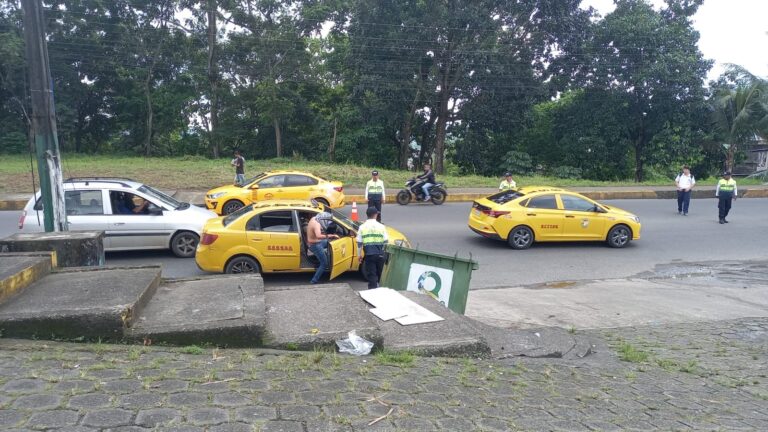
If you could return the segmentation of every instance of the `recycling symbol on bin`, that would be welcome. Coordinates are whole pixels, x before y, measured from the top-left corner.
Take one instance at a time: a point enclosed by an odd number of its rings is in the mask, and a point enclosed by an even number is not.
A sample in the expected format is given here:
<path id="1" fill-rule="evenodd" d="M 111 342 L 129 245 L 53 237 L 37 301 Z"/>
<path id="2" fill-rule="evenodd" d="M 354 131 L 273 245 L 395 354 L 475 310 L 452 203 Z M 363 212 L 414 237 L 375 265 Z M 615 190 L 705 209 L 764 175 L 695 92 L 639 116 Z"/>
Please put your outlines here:
<path id="1" fill-rule="evenodd" d="M 418 279 L 417 284 L 419 291 L 428 294 L 434 298 L 439 301 L 439 294 L 441 287 L 441 278 L 436 272 L 432 271 L 426 271 L 422 273 Z"/>

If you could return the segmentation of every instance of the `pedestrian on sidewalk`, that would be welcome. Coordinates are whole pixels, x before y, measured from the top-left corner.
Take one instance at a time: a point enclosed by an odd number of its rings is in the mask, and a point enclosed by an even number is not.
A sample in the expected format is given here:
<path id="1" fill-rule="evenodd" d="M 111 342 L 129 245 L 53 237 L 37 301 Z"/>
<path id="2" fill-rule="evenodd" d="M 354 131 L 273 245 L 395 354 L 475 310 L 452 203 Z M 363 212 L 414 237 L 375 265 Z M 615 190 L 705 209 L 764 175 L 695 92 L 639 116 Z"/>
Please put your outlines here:
<path id="1" fill-rule="evenodd" d="M 499 191 L 503 191 L 512 190 L 516 189 L 516 183 L 513 179 L 512 174 L 511 172 L 506 172 L 504 175 L 505 179 L 501 182 L 499 187 Z"/>
<path id="2" fill-rule="evenodd" d="M 723 174 L 723 178 L 718 181 L 715 194 L 718 199 L 719 219 L 719 224 L 730 223 L 726 220 L 732 205 L 732 201 L 737 199 L 737 188 L 736 181 L 731 178 L 731 171 L 727 171 Z"/>
<path id="3" fill-rule="evenodd" d="M 678 213 L 687 216 L 688 213 L 691 195 L 691 191 L 696 182 L 694 177 L 690 172 L 689 166 L 685 165 L 681 173 L 676 177 L 675 182 L 677 189 L 677 193 Z"/>
<path id="4" fill-rule="evenodd" d="M 359 260 L 363 268 L 363 273 L 368 282 L 368 289 L 378 288 L 385 261 L 384 250 L 388 240 L 388 234 L 385 226 L 376 220 L 379 211 L 374 207 L 368 207 L 366 211 L 367 219 L 360 227 L 356 238 L 359 252 Z"/>
<path id="5" fill-rule="evenodd" d="M 231 162 L 231 164 L 235 169 L 235 177 L 234 181 L 236 185 L 241 185 L 245 183 L 244 168 L 245 159 L 244 158 L 239 150 L 234 150 L 234 157 Z"/>
<path id="6" fill-rule="evenodd" d="M 323 217 L 323 212 L 310 219 L 307 225 L 307 242 L 311 251 L 319 259 L 319 264 L 310 282 L 314 284 L 318 283 L 325 272 L 329 267 L 327 251 L 326 251 L 330 239 L 337 239 L 340 237 L 335 234 L 328 234 L 323 231 L 322 225 L 317 216 Z"/>
<path id="7" fill-rule="evenodd" d="M 380 180 L 378 171 L 375 170 L 371 172 L 372 178 L 367 183 L 365 189 L 365 198 L 368 203 L 368 207 L 372 207 L 376 208 L 378 212 L 376 221 L 381 222 L 381 217 L 382 205 L 385 200 L 385 191 L 384 182 Z"/>

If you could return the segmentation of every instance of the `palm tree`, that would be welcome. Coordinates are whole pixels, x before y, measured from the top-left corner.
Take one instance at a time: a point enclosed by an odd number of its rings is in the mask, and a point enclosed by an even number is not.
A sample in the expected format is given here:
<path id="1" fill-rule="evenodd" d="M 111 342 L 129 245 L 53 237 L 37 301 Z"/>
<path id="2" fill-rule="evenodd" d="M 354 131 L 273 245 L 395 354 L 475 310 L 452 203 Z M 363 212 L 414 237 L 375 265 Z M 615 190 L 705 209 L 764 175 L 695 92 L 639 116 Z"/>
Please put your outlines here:
<path id="1" fill-rule="evenodd" d="M 713 99 L 714 128 L 720 133 L 725 142 L 726 152 L 726 169 L 733 170 L 734 157 L 738 149 L 758 136 L 764 137 L 768 136 L 768 81 L 752 74 L 741 66 L 733 65 L 728 65 L 728 69 L 719 80 L 720 86 L 715 92 Z"/>

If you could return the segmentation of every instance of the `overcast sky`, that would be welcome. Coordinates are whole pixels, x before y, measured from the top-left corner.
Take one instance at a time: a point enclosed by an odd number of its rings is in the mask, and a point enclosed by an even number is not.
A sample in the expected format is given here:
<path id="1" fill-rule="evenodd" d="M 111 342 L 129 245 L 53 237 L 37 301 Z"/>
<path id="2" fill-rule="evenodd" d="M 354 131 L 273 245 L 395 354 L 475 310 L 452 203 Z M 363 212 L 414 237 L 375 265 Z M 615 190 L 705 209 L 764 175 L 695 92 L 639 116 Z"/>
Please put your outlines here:
<path id="1" fill-rule="evenodd" d="M 723 63 L 734 63 L 745 67 L 754 74 L 768 78 L 768 0 L 705 0 L 694 17 L 694 26 L 700 33 L 699 47 L 705 58 L 714 60 L 715 64 L 709 73 L 709 79 L 715 79 L 723 70 Z M 583 0 L 582 7 L 592 6 L 603 16 L 615 8 L 613 0 Z M 657 8 L 666 4 L 661 0 L 650 0 Z"/>

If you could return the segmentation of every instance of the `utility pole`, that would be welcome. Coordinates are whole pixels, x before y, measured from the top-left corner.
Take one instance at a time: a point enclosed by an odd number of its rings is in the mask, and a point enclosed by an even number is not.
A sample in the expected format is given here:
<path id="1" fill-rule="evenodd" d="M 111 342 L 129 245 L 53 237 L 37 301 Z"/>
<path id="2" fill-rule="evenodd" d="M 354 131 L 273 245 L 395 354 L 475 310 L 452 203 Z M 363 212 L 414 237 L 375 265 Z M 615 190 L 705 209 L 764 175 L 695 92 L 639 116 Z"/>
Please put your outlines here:
<path id="1" fill-rule="evenodd" d="M 44 215 L 45 232 L 67 231 L 67 225 L 57 132 L 52 84 L 45 31 L 42 4 L 40 0 L 21 0 L 24 16 L 24 31 L 32 110 L 31 121 L 31 132 L 34 138 Z"/>

